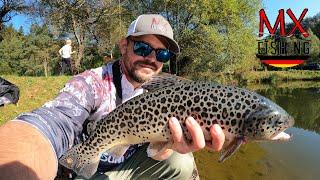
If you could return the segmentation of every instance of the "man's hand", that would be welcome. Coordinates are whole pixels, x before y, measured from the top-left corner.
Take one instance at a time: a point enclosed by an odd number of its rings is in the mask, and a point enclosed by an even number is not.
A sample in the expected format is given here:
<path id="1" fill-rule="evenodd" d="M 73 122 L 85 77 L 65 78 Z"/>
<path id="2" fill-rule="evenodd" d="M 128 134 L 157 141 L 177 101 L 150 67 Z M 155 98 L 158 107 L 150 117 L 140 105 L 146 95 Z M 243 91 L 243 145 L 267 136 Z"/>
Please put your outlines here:
<path id="1" fill-rule="evenodd" d="M 158 160 L 162 160 L 166 159 L 172 154 L 173 150 L 183 154 L 191 152 L 197 151 L 204 148 L 206 145 L 206 147 L 215 151 L 219 151 L 222 148 L 225 138 L 224 134 L 222 130 L 219 125 L 216 124 L 211 126 L 210 131 L 212 141 L 210 142 L 205 142 L 205 139 L 201 128 L 199 124 L 195 121 L 193 117 L 188 117 L 186 120 L 186 125 L 189 132 L 192 138 L 192 142 L 191 144 L 187 143 L 185 139 L 184 138 L 181 126 L 177 119 L 173 117 L 174 118 L 170 118 L 169 123 L 169 127 L 172 134 L 173 142 L 173 146 L 172 144 L 171 149 L 166 149 L 160 152 L 155 156 L 152 158 Z"/>

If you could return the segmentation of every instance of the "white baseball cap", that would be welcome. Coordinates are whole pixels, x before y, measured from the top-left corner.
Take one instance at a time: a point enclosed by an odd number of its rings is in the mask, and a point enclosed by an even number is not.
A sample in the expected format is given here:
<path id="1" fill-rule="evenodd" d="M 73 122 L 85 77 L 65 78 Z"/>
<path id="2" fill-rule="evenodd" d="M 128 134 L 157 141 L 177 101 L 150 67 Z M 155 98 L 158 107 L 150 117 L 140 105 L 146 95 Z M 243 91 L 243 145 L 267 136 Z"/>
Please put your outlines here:
<path id="1" fill-rule="evenodd" d="M 126 37 L 133 36 L 138 36 L 150 34 L 156 35 L 160 35 L 168 39 L 169 45 L 168 49 L 174 53 L 178 53 L 180 52 L 180 48 L 177 42 L 174 40 L 173 35 L 173 31 L 171 26 L 167 20 L 162 16 L 158 14 L 144 14 L 139 16 L 138 16 L 136 20 L 133 21 L 130 25 L 128 29 L 128 32 Z"/>

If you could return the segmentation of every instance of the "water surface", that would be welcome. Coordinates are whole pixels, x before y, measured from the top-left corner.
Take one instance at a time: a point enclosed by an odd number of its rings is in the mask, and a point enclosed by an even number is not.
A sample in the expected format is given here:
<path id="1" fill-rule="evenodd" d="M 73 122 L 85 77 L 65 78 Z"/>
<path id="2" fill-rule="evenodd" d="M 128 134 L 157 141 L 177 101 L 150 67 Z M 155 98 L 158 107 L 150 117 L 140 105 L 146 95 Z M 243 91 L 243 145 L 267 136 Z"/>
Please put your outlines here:
<path id="1" fill-rule="evenodd" d="M 258 179 L 289 180 L 293 179 L 310 180 L 320 179 L 320 88 L 302 88 L 304 87 L 294 88 L 290 87 L 280 88 L 266 86 L 262 89 L 255 90 L 259 93 L 271 99 L 282 107 L 295 118 L 295 126 L 285 131 L 294 135 L 290 142 L 273 142 L 249 143 L 241 147 L 239 151 L 232 157 L 222 164 L 217 162 L 219 153 L 214 153 L 204 150 L 195 154 L 197 164 L 201 179 Z M 247 87 L 250 89 L 256 89 L 252 87 Z"/>

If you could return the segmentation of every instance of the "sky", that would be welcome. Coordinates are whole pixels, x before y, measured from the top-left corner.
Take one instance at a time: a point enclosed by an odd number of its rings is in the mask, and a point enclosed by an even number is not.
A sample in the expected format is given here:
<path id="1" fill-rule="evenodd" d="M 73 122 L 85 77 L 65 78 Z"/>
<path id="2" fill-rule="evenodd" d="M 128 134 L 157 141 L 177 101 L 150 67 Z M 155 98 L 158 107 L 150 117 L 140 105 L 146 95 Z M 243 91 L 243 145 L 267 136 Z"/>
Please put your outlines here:
<path id="1" fill-rule="evenodd" d="M 315 15 L 320 12 L 320 0 L 262 0 L 263 7 L 269 20 L 272 27 L 278 15 L 278 11 L 283 8 L 285 11 L 290 8 L 298 20 L 304 8 L 308 8 L 308 11 L 305 17 L 311 17 Z M 17 15 L 8 23 L 12 23 L 15 28 L 18 29 L 21 25 L 23 28 L 26 35 L 29 31 L 30 27 L 32 23 L 32 20 L 27 17 L 23 15 Z M 287 22 L 292 22 L 289 16 L 286 13 L 285 20 Z"/>
<path id="2" fill-rule="evenodd" d="M 313 16 L 320 12 L 320 0 L 263 0 L 262 3 L 263 3 L 263 7 L 269 20 L 271 25 L 273 25 L 278 15 L 278 11 L 283 8 L 285 12 L 287 11 L 286 10 L 290 8 L 298 20 L 300 16 L 303 10 L 303 9 L 307 8 L 309 10 L 304 18 Z M 286 13 L 285 18 L 285 22 L 292 22 L 289 16 Z"/>

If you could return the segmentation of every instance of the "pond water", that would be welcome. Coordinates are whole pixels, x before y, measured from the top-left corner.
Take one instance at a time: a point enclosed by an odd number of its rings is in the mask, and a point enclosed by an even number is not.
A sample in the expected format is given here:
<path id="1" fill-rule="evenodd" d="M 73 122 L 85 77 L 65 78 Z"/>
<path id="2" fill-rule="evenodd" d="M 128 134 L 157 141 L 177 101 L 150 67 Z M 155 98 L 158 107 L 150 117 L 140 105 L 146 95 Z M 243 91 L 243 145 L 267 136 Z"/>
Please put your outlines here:
<path id="1" fill-rule="evenodd" d="M 295 118 L 295 126 L 285 131 L 294 135 L 292 140 L 287 142 L 273 142 L 249 143 L 241 147 L 239 151 L 234 156 L 222 163 L 217 162 L 219 155 L 218 153 L 214 153 L 204 150 L 195 154 L 196 161 L 201 179 L 259 179 L 288 180 L 295 179 L 307 180 L 320 179 L 320 88 L 280 88 L 270 87 L 255 91 L 271 99 L 282 107 Z"/>

